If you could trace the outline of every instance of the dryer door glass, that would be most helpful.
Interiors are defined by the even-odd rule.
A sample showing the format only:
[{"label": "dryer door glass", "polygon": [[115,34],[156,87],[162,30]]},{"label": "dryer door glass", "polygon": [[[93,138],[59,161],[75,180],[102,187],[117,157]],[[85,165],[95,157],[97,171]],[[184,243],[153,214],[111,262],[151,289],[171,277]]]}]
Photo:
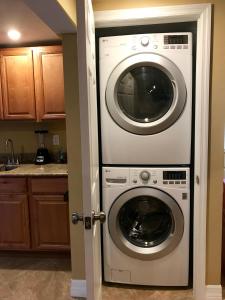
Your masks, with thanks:
[{"label": "dryer door glass", "polygon": [[125,203],[120,210],[118,218],[119,218],[119,222],[120,228],[125,238],[131,243],[137,246],[142,247],[154,247],[160,244],[165,241],[174,230],[174,221],[172,213],[170,208],[164,203],[160,200],[151,196],[139,196],[132,199]]},{"label": "dryer door glass", "polygon": [[157,68],[152,66],[139,66],[124,73],[122,77],[118,82],[117,95],[117,100],[120,108],[127,117],[137,122],[146,123],[153,122],[159,119],[168,112],[172,104],[174,96],[173,86],[170,79],[164,72]]},{"label": "dryer door glass", "polygon": [[186,101],[186,86],[184,78],[181,72],[175,64],[170,60],[158,54],[143,53],[128,57],[116,66],[110,75],[107,84],[105,94],[106,106],[112,118],[119,126],[127,131],[135,134],[146,135],[158,133],[163,131],[174,124],[178,119],[184,109]]}]

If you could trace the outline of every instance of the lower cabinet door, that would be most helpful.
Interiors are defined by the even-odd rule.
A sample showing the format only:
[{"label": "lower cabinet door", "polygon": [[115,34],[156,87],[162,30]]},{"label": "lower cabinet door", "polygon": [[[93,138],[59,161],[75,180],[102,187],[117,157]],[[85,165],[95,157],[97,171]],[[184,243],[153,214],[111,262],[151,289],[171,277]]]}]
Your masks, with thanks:
[{"label": "lower cabinet door", "polygon": [[29,221],[28,204],[28,200],[26,195],[8,194],[0,195],[0,249],[6,249],[4,250],[13,249],[24,250],[30,248],[30,240]]},{"label": "lower cabinet door", "polygon": [[68,202],[64,201],[64,195],[33,195],[31,198],[30,209],[31,207],[31,216],[32,238],[33,249],[54,250],[66,250],[70,249],[69,225],[69,221]]}]

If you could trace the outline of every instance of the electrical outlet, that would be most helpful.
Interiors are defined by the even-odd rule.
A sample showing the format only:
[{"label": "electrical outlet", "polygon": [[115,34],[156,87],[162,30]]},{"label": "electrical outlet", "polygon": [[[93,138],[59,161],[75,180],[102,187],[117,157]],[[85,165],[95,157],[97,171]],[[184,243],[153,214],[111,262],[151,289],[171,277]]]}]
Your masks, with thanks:
[{"label": "electrical outlet", "polygon": [[59,135],[53,135],[53,145],[60,145],[60,142]]}]

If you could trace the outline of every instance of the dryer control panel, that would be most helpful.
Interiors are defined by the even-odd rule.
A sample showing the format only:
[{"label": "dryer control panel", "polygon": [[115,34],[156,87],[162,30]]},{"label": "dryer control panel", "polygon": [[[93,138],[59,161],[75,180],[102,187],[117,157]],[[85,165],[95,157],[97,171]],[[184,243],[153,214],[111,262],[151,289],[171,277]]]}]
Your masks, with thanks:
[{"label": "dryer control panel", "polygon": [[99,39],[100,59],[112,55],[120,56],[122,51],[122,53],[127,52],[128,56],[136,53],[145,52],[156,52],[164,54],[172,53],[176,52],[176,54],[184,53],[192,55],[192,33],[188,32],[179,32],[177,33],[151,33],[131,35],[112,36],[108,37],[103,37]]},{"label": "dryer control panel", "polygon": [[103,185],[106,187],[111,187],[120,185],[125,186],[156,186],[154,187],[161,186],[176,187],[184,188],[189,187],[190,177],[190,169],[188,168],[130,168],[108,167],[103,167]]}]

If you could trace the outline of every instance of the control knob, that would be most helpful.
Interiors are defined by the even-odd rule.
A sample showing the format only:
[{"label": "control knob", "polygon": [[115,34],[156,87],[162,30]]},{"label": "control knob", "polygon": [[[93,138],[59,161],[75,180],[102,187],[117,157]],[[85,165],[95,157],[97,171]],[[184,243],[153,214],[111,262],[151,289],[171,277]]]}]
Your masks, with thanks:
[{"label": "control knob", "polygon": [[147,171],[142,171],[140,174],[140,178],[144,181],[148,181],[150,178],[150,173]]}]

